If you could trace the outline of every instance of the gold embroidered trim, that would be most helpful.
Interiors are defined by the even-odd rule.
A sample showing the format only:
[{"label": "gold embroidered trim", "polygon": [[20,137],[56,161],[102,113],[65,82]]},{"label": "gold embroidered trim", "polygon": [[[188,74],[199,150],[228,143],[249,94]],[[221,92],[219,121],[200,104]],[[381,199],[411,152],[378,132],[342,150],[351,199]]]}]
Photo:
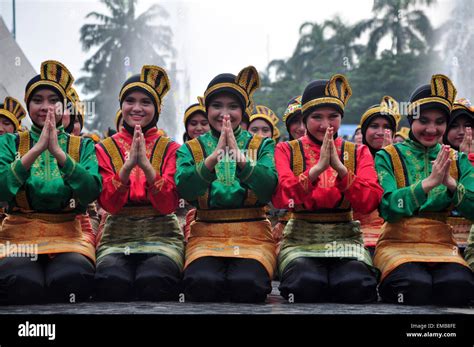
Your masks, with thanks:
[{"label": "gold embroidered trim", "polygon": [[307,102],[303,105],[301,109],[303,113],[310,108],[314,106],[319,105],[325,103],[329,103],[336,104],[341,107],[342,110],[344,110],[344,103],[340,100],[334,97],[323,97],[325,98],[320,98],[311,100]]},{"label": "gold embroidered trim", "polygon": [[293,140],[288,142],[289,145],[292,150],[292,170],[296,177],[297,176],[301,175],[303,172],[303,159],[304,161],[303,154],[301,148],[299,144],[299,140]]},{"label": "gold embroidered trim", "polygon": [[186,126],[187,119],[192,115],[197,112],[201,112],[206,113],[206,111],[205,107],[199,104],[190,108],[185,112],[184,119],[184,123]]},{"label": "gold embroidered trim", "polygon": [[456,207],[460,205],[464,197],[465,193],[465,189],[464,185],[458,182],[458,184],[456,188],[456,192],[458,203],[454,206]]},{"label": "gold embroidered trim", "polygon": [[129,84],[120,92],[119,99],[121,100],[124,94],[130,89],[135,87],[139,87],[144,89],[148,91],[154,97],[157,102],[158,112],[159,114],[161,111],[161,99],[156,90],[144,82],[134,82]]},{"label": "gold embroidered trim", "polygon": [[[251,164],[251,170],[247,176],[240,180],[244,182],[252,175],[255,168],[258,158],[258,151],[264,139],[260,136],[254,135],[250,141],[248,148],[248,152],[250,156]],[[258,200],[258,198],[254,191],[249,189],[247,192],[247,196],[244,202],[244,206],[252,206],[256,204]]]},{"label": "gold embroidered trim", "polygon": [[[350,174],[355,172],[356,152],[356,145],[353,143],[348,141],[344,141],[341,149],[343,157],[343,161],[344,165],[348,171],[347,175],[352,175],[347,178],[348,183],[344,190],[344,191],[348,189],[353,182],[354,181],[353,174]],[[344,195],[341,203],[339,207],[341,209],[347,209],[351,207],[350,203]]]},{"label": "gold embroidered trim", "polygon": [[408,105],[407,110],[408,114],[412,114],[415,108],[416,108],[427,103],[434,102],[440,103],[446,106],[451,110],[452,106],[450,102],[440,97],[430,97],[428,98],[424,98],[416,101]]},{"label": "gold embroidered trim", "polygon": [[393,145],[389,145],[384,148],[387,152],[391,158],[393,166],[394,166],[394,172],[397,184],[397,188],[401,188],[405,187],[406,178],[404,172],[403,167],[400,156],[399,156],[397,151]]},{"label": "gold embroidered trim", "polygon": [[[195,161],[196,169],[196,170],[198,174],[203,180],[208,181],[203,178],[197,165],[198,164],[204,161],[204,152],[201,146],[201,145],[197,139],[193,139],[187,142],[190,148]],[[208,209],[209,207],[208,205],[209,189],[207,189],[204,195],[198,197],[198,202],[200,210],[201,209]]]},{"label": "gold embroidered trim", "polygon": [[116,173],[119,173],[123,165],[124,164],[123,159],[114,141],[110,136],[102,141],[102,143],[106,151],[110,157],[112,161],[112,164]]},{"label": "gold embroidered trim", "polygon": [[30,95],[33,90],[37,87],[41,85],[48,85],[53,87],[59,91],[64,99],[68,98],[67,97],[62,86],[59,84],[55,82],[47,80],[39,80],[31,85],[28,89],[25,94],[25,103],[27,103]]},{"label": "gold embroidered trim", "polygon": [[224,83],[219,83],[215,85],[214,85],[205,91],[204,98],[207,98],[208,95],[214,91],[218,89],[225,88],[230,88],[234,89],[240,93],[244,98],[246,105],[248,104],[248,99],[247,92],[243,88],[238,85],[233,83],[226,82]]},{"label": "gold embroidered trim", "polygon": [[17,131],[19,129],[20,125],[19,121],[14,114],[8,111],[9,110],[0,109],[0,116],[6,117],[7,118],[13,123],[15,127],[15,131]]},{"label": "gold embroidered trim", "polygon": [[81,138],[82,137],[70,135],[69,140],[68,153],[75,162],[80,162],[80,152]]},{"label": "gold embroidered trim", "polygon": [[450,151],[450,157],[451,161],[450,168],[450,174],[457,182],[459,178],[459,174],[457,166],[456,156],[456,152],[455,150],[451,148]]},{"label": "gold embroidered trim", "polygon": [[[20,158],[24,156],[30,149],[30,133],[27,131],[18,133],[19,139],[18,151]],[[17,193],[15,198],[16,206],[22,209],[31,210],[27,197],[25,189],[20,189]],[[16,177],[18,178],[13,168]]]},{"label": "gold embroidered trim", "polygon": [[161,175],[161,168],[163,163],[164,155],[165,152],[167,147],[170,142],[169,138],[164,136],[160,136],[156,145],[153,153],[152,154],[151,163],[156,172]]}]

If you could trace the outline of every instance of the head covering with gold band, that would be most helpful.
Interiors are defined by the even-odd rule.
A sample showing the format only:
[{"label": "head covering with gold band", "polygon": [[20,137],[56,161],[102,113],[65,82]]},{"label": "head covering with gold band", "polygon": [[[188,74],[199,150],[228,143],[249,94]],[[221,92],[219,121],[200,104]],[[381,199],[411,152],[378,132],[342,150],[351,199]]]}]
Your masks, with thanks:
[{"label": "head covering with gold band", "polygon": [[384,96],[381,101],[380,104],[374,105],[368,108],[361,117],[360,126],[364,141],[365,141],[365,134],[370,123],[374,119],[378,117],[383,117],[389,122],[390,128],[393,135],[395,133],[399,122],[401,118],[398,102],[390,96]]},{"label": "head covering with gold band", "polygon": [[167,94],[170,89],[170,82],[166,71],[160,67],[152,65],[144,65],[142,68],[141,73],[133,76],[126,80],[122,87],[119,96],[120,105],[121,107],[127,95],[135,91],[140,91],[150,97],[155,107],[155,117],[147,128],[155,126],[158,120],[162,105],[164,96]]},{"label": "head covering with gold band", "polygon": [[458,150],[459,149],[454,147],[448,140],[448,133],[453,126],[454,122],[461,117],[466,117],[472,128],[472,124],[474,121],[474,107],[467,98],[462,98],[455,101],[453,105],[452,111],[448,123],[447,128],[443,136],[443,143],[451,145],[454,148]]},{"label": "head covering with gold band", "polygon": [[338,74],[332,76],[330,80],[316,80],[309,83],[304,90],[301,100],[301,108],[303,116],[303,120],[306,121],[307,116],[317,108],[327,106],[335,108],[343,117],[344,113],[344,109],[348,101],[352,94],[352,91],[348,81],[344,75]]},{"label": "head covering with gold band", "polygon": [[191,116],[195,114],[196,113],[202,113],[206,118],[207,116],[206,109],[204,103],[204,101],[202,97],[198,97],[198,103],[191,104],[185,111],[184,118],[183,122],[186,128],[187,123]]},{"label": "head covering with gold band", "polygon": [[77,116],[77,118],[80,124],[80,128],[82,132],[84,124],[84,108],[78,94],[74,88],[70,87],[67,92],[67,96],[68,106],[70,109],[70,123],[66,129],[65,127],[65,132],[71,133],[74,127],[74,123]]},{"label": "head covering with gold band", "polygon": [[62,104],[67,98],[67,92],[74,82],[74,78],[67,68],[60,62],[52,60],[42,62],[41,67],[40,74],[31,79],[26,86],[25,91],[25,101],[27,109],[29,109],[29,103],[34,94],[37,89],[49,89],[56,93]]},{"label": "head covering with gold band", "polygon": [[293,97],[288,103],[285,111],[283,117],[283,123],[284,121],[289,136],[289,140],[293,140],[293,136],[292,136],[290,131],[290,127],[293,122],[301,121],[302,116],[301,109],[301,95],[299,96]]},{"label": "head covering with gold band", "polygon": [[250,108],[253,103],[252,98],[253,94],[260,86],[260,78],[256,69],[252,66],[248,66],[239,72],[238,76],[228,73],[220,74],[213,78],[209,84],[204,94],[206,109],[208,108],[212,98],[221,93],[225,92],[234,95],[237,99],[242,110],[244,119],[246,111],[250,111]]},{"label": "head covering with gold band", "polygon": [[272,139],[276,140],[280,137],[280,133],[277,124],[279,120],[276,114],[269,108],[265,106],[261,105],[257,105],[255,108],[255,112],[250,118],[250,122],[251,124],[254,120],[261,119],[268,123],[270,126],[272,130]]},{"label": "head covering with gold band", "polygon": [[441,74],[437,74],[432,76],[430,84],[423,85],[414,90],[410,97],[410,103],[408,106],[408,120],[411,125],[415,116],[419,116],[420,112],[427,109],[437,109],[442,111],[446,116],[448,123],[449,119],[455,99],[457,91],[451,80],[446,76]]},{"label": "head covering with gold band", "polygon": [[12,97],[7,96],[4,101],[0,108],[0,117],[4,117],[8,119],[13,123],[14,127],[14,132],[20,131],[21,125],[21,121],[26,115],[26,111],[18,100]]},{"label": "head covering with gold band", "polygon": [[470,118],[471,121],[474,121],[474,105],[472,105],[470,101],[466,98],[463,98],[459,99],[454,102],[451,114],[450,120],[448,124],[448,128],[449,128],[452,122],[456,119],[461,116],[465,116],[469,118]]},{"label": "head covering with gold band", "polygon": [[401,118],[398,102],[390,96],[383,96],[380,104],[374,105],[368,108],[361,117],[360,126],[362,137],[362,143],[368,146],[372,154],[376,154],[377,150],[371,147],[369,143],[366,140],[366,133],[369,126],[373,120],[379,117],[386,119],[389,123],[389,127],[391,131],[393,136],[398,126],[398,124]]},{"label": "head covering with gold band", "polygon": [[283,116],[283,120],[288,128],[290,120],[296,115],[301,113],[301,95],[291,99],[288,103],[285,111]]}]

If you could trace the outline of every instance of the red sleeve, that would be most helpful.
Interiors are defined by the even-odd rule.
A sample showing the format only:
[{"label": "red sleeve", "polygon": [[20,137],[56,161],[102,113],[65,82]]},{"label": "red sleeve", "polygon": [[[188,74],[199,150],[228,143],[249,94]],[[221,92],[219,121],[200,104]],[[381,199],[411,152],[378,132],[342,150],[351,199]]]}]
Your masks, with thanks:
[{"label": "red sleeve", "polygon": [[279,182],[276,190],[272,198],[272,203],[276,208],[285,209],[289,209],[291,205],[296,205],[301,204],[306,200],[311,197],[312,190],[317,183],[317,179],[315,182],[311,183],[308,176],[309,174],[309,169],[296,177],[291,168],[290,161],[290,156],[291,154],[289,145],[286,143],[280,143],[276,146],[275,153],[275,163]]},{"label": "red sleeve", "polygon": [[102,177],[102,190],[98,200],[100,205],[108,212],[114,214],[121,210],[128,200],[130,185],[126,185],[122,184],[118,173],[115,172],[110,159],[100,144],[96,144],[96,151],[99,167],[99,172]]},{"label": "red sleeve", "polygon": [[359,145],[357,150],[356,173],[349,171],[347,175],[341,179],[337,178],[337,187],[345,196],[351,204],[354,211],[366,214],[370,213],[379,207],[383,193],[383,189],[378,182],[378,179],[373,158],[367,146],[363,145]]},{"label": "red sleeve", "polygon": [[472,165],[474,166],[474,152],[468,154],[468,158]]},{"label": "red sleeve", "polygon": [[157,171],[154,183],[151,185],[146,184],[147,197],[155,209],[159,211],[162,214],[169,214],[174,212],[178,205],[178,195],[174,177],[176,170],[176,152],[180,146],[175,142],[171,142],[166,152],[166,155],[163,161],[162,168],[162,176]]}]

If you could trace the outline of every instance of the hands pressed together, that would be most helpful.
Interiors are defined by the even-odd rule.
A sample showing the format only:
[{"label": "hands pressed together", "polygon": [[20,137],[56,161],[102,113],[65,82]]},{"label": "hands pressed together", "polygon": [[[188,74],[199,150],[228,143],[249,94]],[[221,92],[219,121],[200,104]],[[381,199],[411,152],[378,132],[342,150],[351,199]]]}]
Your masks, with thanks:
[{"label": "hands pressed together", "polygon": [[459,147],[459,151],[467,154],[474,153],[474,146],[472,134],[472,128],[470,127],[466,127],[464,138]]},{"label": "hands pressed together", "polygon": [[422,181],[422,187],[426,194],[427,193],[437,186],[441,185],[445,185],[451,192],[455,191],[457,184],[456,180],[450,175],[450,167],[452,160],[449,156],[450,150],[450,145],[442,145],[441,149],[438,154],[436,159],[432,163],[432,169],[431,173],[427,178]]},{"label": "hands pressed together", "polygon": [[309,178],[313,183],[323,171],[324,172],[327,168],[332,167],[338,174],[338,176],[342,178],[347,175],[347,169],[342,162],[339,157],[334,141],[334,131],[333,127],[328,127],[325,134],[321,148],[320,157],[318,162],[310,169],[309,174]]},{"label": "hands pressed together", "polygon": [[226,153],[230,154],[235,158],[237,163],[242,170],[245,166],[246,162],[246,157],[242,153],[239,148],[236,141],[232,127],[229,115],[224,115],[222,123],[222,127],[218,143],[213,153],[205,160],[205,164],[207,168],[211,171],[213,170],[219,159],[221,157]]},{"label": "hands pressed together", "polygon": [[150,162],[146,154],[146,144],[144,135],[141,129],[140,125],[136,125],[134,131],[131,147],[124,164],[120,172],[120,176],[122,183],[126,184],[129,180],[130,172],[136,167],[141,168],[145,174],[148,183],[151,184],[155,181],[156,172]]},{"label": "hands pressed together", "polygon": [[60,166],[64,165],[67,158],[65,153],[59,145],[58,140],[58,131],[56,128],[55,109],[53,106],[49,106],[44,125],[41,132],[38,142],[20,159],[25,169],[29,170],[34,161],[45,151],[48,150],[55,158]]}]

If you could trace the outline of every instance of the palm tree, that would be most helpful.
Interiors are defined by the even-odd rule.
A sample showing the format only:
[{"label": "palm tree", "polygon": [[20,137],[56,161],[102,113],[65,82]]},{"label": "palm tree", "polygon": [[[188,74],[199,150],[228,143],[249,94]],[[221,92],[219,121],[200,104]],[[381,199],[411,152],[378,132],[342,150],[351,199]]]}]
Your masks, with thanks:
[{"label": "palm tree", "polygon": [[325,34],[328,30],[331,30],[332,34],[327,41],[331,48],[331,52],[332,60],[335,61],[347,60],[347,64],[343,65],[348,69],[351,69],[355,64],[357,60],[364,52],[364,46],[361,44],[356,44],[355,41],[360,37],[362,29],[360,25],[357,24],[353,25],[346,25],[343,21],[340,16],[336,16],[332,19],[326,20],[323,25]]},{"label": "palm tree", "polygon": [[370,29],[370,35],[368,45],[368,52],[371,57],[375,56],[381,40],[386,36],[390,36],[391,42],[391,51],[396,54],[409,51],[420,52],[424,52],[432,46],[433,34],[433,29],[429,19],[422,10],[414,9],[415,5],[420,4],[430,5],[436,2],[436,0],[374,0],[372,11],[375,15],[373,18],[360,22],[357,29],[362,33]]},{"label": "palm tree", "polygon": [[171,29],[166,25],[153,23],[158,19],[165,19],[169,16],[165,9],[157,4],[153,5],[146,11],[136,17],[136,0],[100,0],[108,9],[108,14],[93,12],[89,13],[86,18],[94,19],[94,23],[84,24],[80,31],[81,35],[80,39],[85,52],[98,47],[94,54],[85,62],[82,70],[86,72],[87,76],[78,79],[77,83],[81,85],[83,92],[95,95],[89,100],[95,104],[95,113],[92,119],[88,121],[88,128],[102,131],[113,124],[114,114],[119,106],[117,100],[120,88],[125,79],[133,74],[139,73],[142,65],[151,64],[165,66],[165,60],[174,54]]}]

